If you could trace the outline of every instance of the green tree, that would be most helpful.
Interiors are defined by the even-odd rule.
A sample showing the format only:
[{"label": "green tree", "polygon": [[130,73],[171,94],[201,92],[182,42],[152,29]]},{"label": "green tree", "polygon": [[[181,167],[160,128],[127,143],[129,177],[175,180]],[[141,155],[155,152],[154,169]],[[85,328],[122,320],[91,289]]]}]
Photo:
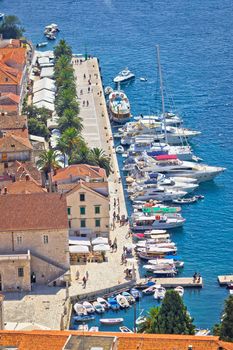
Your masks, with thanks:
[{"label": "green tree", "polygon": [[195,333],[195,327],[193,324],[193,319],[189,315],[181,297],[177,292],[173,290],[166,291],[166,293],[159,311],[157,320],[157,324],[156,333],[165,334],[187,334],[191,335]]},{"label": "green tree", "polygon": [[30,118],[28,121],[28,128],[29,134],[30,134],[43,137],[47,140],[48,140],[50,134],[48,129],[43,122],[39,121],[38,120],[34,118]]},{"label": "green tree", "polygon": [[55,105],[56,111],[59,117],[63,116],[65,110],[68,109],[72,109],[76,114],[77,116],[79,113],[79,104],[77,100],[76,99],[76,92],[69,88],[65,89],[63,89],[59,92],[55,101]]},{"label": "green tree", "polygon": [[109,176],[112,170],[111,165],[111,159],[105,153],[103,149],[98,148],[94,148],[90,150],[90,162],[94,163],[93,164],[93,165],[97,165],[102,168],[105,169],[107,176]]},{"label": "green tree", "polygon": [[64,55],[70,58],[71,60],[72,56],[72,50],[70,46],[68,45],[64,39],[63,39],[59,41],[58,45],[54,48],[54,52],[55,60],[57,60],[60,56]]},{"label": "green tree", "polygon": [[4,39],[18,39],[22,37],[24,31],[25,31],[23,27],[21,27],[21,23],[17,16],[11,15],[7,16],[5,16],[4,19],[0,25],[0,34],[2,34]]},{"label": "green tree", "polygon": [[230,295],[225,301],[225,305],[223,315],[221,322],[219,326],[219,331],[220,339],[227,341],[233,342],[233,295]]},{"label": "green tree", "polygon": [[64,111],[63,116],[61,116],[58,120],[58,127],[62,134],[67,128],[75,128],[79,134],[82,131],[83,127],[81,118],[77,117],[77,113],[72,109],[67,109],[65,110]]},{"label": "green tree", "polygon": [[84,140],[83,139],[80,134],[79,134],[75,128],[69,127],[71,128],[67,128],[62,134],[59,140],[57,145],[57,149],[60,150],[63,155],[68,155],[69,159],[71,159],[74,152],[76,151],[78,152],[80,148],[82,148],[85,144]]},{"label": "green tree", "polygon": [[57,158],[58,156],[57,151],[52,150],[54,149],[49,149],[48,151],[44,151],[40,154],[39,159],[36,163],[40,170],[42,170],[44,173],[47,180],[48,178],[49,182],[49,191],[52,192],[52,177],[51,172],[56,170],[61,167],[60,166],[58,163]]},{"label": "green tree", "polygon": [[70,160],[69,159],[69,164],[93,164],[93,162],[90,158],[90,150],[87,145],[85,141],[83,143],[79,145],[79,149],[77,150],[76,148],[75,153],[74,151]]},{"label": "green tree", "polygon": [[159,312],[159,308],[157,307],[152,307],[147,314],[145,322],[142,323],[139,327],[138,332],[141,333],[145,333],[152,334],[156,333],[157,327],[157,321]]}]

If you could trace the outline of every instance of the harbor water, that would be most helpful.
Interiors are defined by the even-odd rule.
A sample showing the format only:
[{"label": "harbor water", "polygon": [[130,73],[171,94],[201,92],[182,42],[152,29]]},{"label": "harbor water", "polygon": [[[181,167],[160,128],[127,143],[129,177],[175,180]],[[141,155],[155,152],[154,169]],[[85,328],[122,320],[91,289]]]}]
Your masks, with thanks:
[{"label": "harbor water", "polygon": [[[89,1],[81,0],[34,1],[26,0],[20,3],[16,0],[0,0],[0,11],[6,14],[13,14],[18,16],[26,30],[25,35],[35,43],[44,41],[43,32],[44,26],[53,22],[58,24],[61,30],[57,39],[65,38],[72,47],[75,53],[87,53],[99,57],[105,86],[112,85],[112,78],[122,69],[127,66],[136,74],[136,80],[125,85],[124,89],[130,101],[133,114],[147,114],[158,111],[158,86],[155,45],[160,44],[161,60],[167,94],[171,96],[178,111],[183,117],[185,126],[201,131],[201,135],[194,139],[192,145],[196,155],[202,158],[207,164],[226,167],[227,171],[219,176],[214,182],[201,184],[198,193],[204,195],[205,199],[194,204],[183,208],[183,216],[187,219],[183,229],[173,231],[172,238],[177,244],[179,254],[186,263],[180,276],[192,276],[195,271],[200,272],[204,280],[204,287],[200,290],[185,290],[184,301],[197,327],[210,328],[219,321],[225,298],[229,294],[225,288],[220,288],[217,282],[217,275],[233,273],[233,196],[232,175],[233,171],[232,152],[233,129],[232,125],[233,111],[233,25],[232,20],[233,4],[232,0],[213,1],[157,0],[93,0]],[[116,313],[110,312],[103,317],[124,317],[124,324],[132,328],[133,324],[133,308],[127,312],[123,311]],[[141,306],[137,305],[137,312],[156,304],[151,295],[142,299]],[[140,81],[139,77],[147,77],[147,82]],[[47,49],[52,49],[54,42],[48,44]],[[102,326],[103,331],[111,328]]]}]

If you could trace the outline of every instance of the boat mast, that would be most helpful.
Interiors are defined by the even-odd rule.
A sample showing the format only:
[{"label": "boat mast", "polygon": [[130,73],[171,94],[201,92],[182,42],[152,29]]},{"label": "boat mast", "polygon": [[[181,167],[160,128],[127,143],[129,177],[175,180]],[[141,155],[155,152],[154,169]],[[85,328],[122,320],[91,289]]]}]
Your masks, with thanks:
[{"label": "boat mast", "polygon": [[157,57],[158,67],[159,71],[160,85],[161,96],[162,108],[162,115],[164,126],[164,128],[165,140],[167,144],[167,133],[166,126],[165,109],[164,97],[163,80],[161,67],[160,60],[160,50],[159,45],[156,45]]}]

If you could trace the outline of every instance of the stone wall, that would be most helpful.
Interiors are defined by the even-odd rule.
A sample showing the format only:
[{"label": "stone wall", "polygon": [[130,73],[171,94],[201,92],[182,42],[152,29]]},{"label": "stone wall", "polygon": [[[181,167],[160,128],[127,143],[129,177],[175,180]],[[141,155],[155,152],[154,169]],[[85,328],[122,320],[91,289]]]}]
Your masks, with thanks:
[{"label": "stone wall", "polygon": [[[0,286],[3,292],[4,291],[15,291],[19,290],[30,291],[31,289],[31,277],[30,260],[28,259],[23,260],[19,259],[18,261],[17,256],[15,260],[6,260],[0,261],[0,269],[1,281]],[[18,268],[23,268],[23,276],[21,277],[18,276]]]}]

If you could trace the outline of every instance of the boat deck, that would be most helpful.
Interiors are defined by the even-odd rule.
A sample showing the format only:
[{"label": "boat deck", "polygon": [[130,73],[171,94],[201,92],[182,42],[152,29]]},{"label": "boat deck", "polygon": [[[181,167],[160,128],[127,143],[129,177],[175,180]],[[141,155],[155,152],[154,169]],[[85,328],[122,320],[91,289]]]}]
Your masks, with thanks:
[{"label": "boat deck", "polygon": [[180,286],[188,288],[202,288],[203,286],[203,280],[201,276],[199,283],[197,280],[195,281],[194,282],[193,277],[173,277],[171,278],[153,278],[152,281],[156,281],[157,284],[161,284],[164,287],[171,288],[175,287]]},{"label": "boat deck", "polygon": [[219,276],[218,277],[218,281],[221,286],[228,285],[226,284],[233,283],[233,275],[221,275]]}]

